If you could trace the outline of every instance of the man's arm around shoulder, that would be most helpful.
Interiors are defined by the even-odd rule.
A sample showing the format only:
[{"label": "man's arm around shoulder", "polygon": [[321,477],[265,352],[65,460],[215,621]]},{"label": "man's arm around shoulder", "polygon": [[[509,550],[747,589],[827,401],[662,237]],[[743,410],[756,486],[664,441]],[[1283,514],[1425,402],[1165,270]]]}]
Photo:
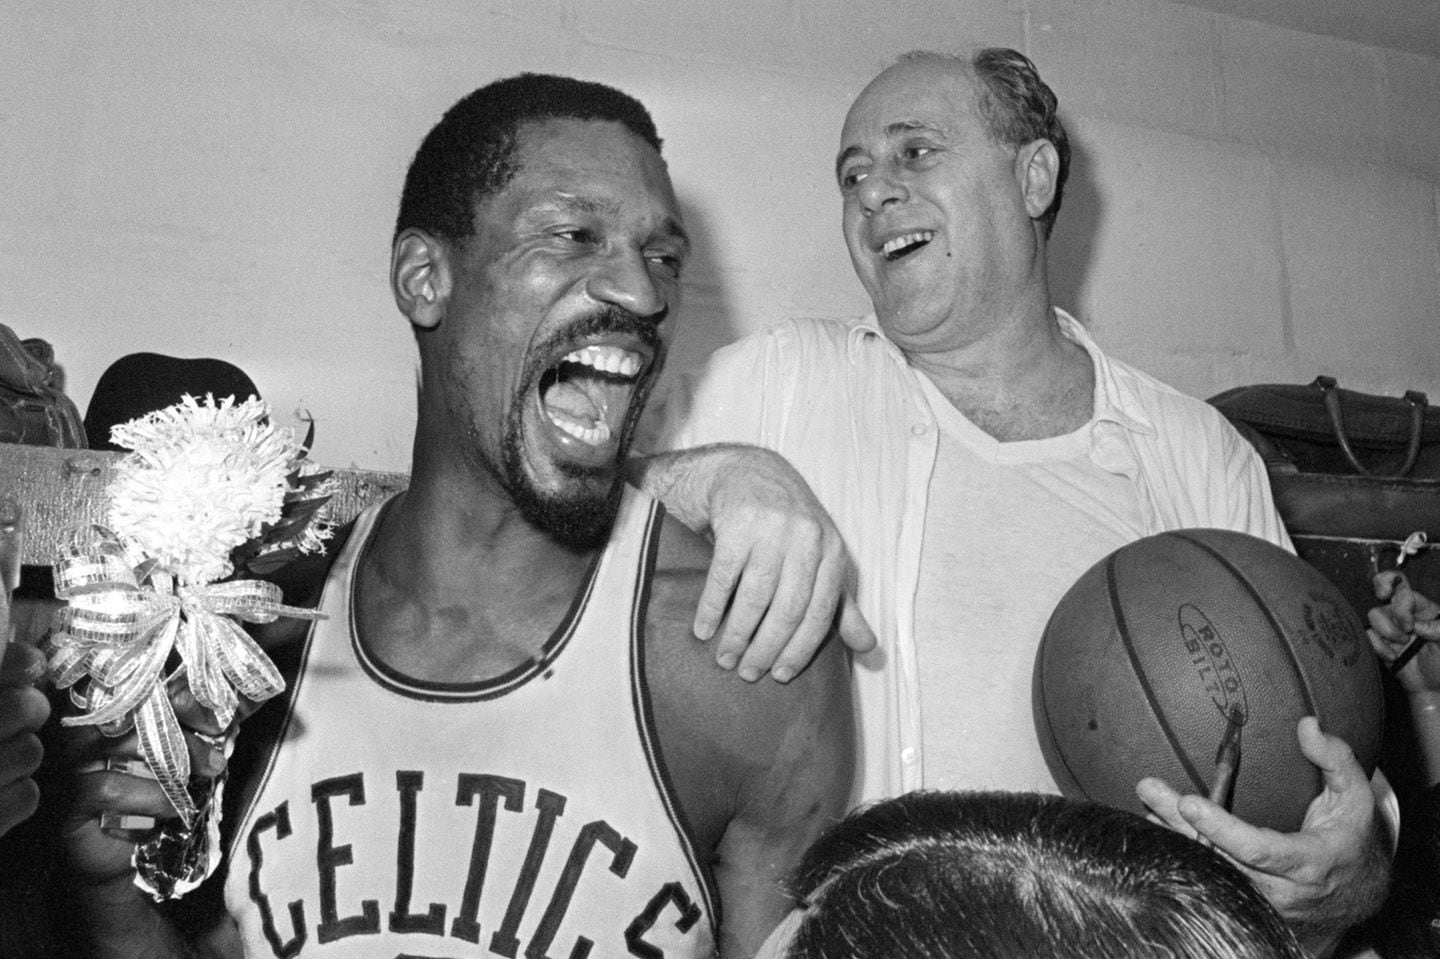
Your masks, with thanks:
[{"label": "man's arm around shoulder", "polygon": [[831,636],[808,667],[788,684],[741,682],[717,666],[689,630],[709,559],[707,544],[672,521],[664,527],[647,623],[646,670],[666,764],[702,855],[709,855],[724,908],[721,935],[721,956],[751,956],[792,905],[783,885],[814,837],[846,812],[853,781],[854,749],[848,666],[843,646]]}]

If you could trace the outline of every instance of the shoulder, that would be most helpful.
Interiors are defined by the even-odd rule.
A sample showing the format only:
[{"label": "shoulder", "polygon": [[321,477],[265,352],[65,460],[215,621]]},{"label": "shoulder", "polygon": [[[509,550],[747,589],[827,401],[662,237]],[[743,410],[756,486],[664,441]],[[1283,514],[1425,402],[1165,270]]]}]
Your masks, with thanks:
[{"label": "shoulder", "polygon": [[828,643],[796,681],[784,685],[769,681],[746,683],[714,663],[713,645],[697,640],[692,631],[693,620],[712,555],[709,542],[677,521],[661,516],[650,604],[647,613],[647,668],[664,678],[678,677],[686,687],[727,704],[745,701],[748,707],[760,710],[755,721],[788,719],[820,707],[831,708],[834,700],[824,693],[834,686],[849,689],[844,658],[838,643]]},{"label": "shoulder", "polygon": [[1180,511],[1169,521],[1186,525],[1222,526],[1244,530],[1288,547],[1289,542],[1273,501],[1266,465],[1257,450],[1213,404],[1180,391],[1120,361],[1110,360],[1111,380],[1120,399],[1116,404],[1140,427],[1131,433],[1149,482],[1170,504],[1189,503],[1192,512]]},{"label": "shoulder", "polygon": [[849,326],[832,320],[788,320],[750,334],[718,349],[699,365],[679,373],[644,414],[635,447],[637,451],[654,452],[683,449],[715,442],[739,442],[769,446],[799,398],[833,381],[838,362],[844,357]]},{"label": "shoulder", "polygon": [[[841,809],[849,791],[853,748],[848,668],[840,642],[828,641],[806,670],[786,685],[767,678],[749,684],[715,664],[712,644],[697,640],[690,629],[710,559],[710,544],[675,521],[662,524],[646,625],[646,671],[657,729],[686,812],[722,825],[743,811],[725,803],[749,803],[771,788],[777,773],[788,779],[801,797],[813,797],[824,808]],[[717,782],[737,787],[715,794]]]},{"label": "shoulder", "polygon": [[1186,393],[1123,361],[1100,354],[1116,393],[1116,402],[1123,411],[1135,415],[1152,425],[1160,442],[1203,443],[1221,450],[1236,450],[1249,449],[1239,433],[1216,407],[1204,400]]},{"label": "shoulder", "polygon": [[706,365],[712,368],[748,363],[787,361],[802,357],[819,359],[845,356],[857,328],[858,322],[824,318],[802,317],[786,319],[747,335],[715,351]]}]

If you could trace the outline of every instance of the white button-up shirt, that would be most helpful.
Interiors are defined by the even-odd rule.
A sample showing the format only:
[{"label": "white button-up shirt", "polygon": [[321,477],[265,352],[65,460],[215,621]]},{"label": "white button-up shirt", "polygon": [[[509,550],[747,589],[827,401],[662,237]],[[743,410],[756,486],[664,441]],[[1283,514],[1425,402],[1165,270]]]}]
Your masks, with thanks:
[{"label": "white button-up shirt", "polygon": [[[858,798],[872,799],[920,788],[923,742],[914,618],[927,499],[936,457],[938,429],[916,372],[871,318],[852,324],[829,321],[788,321],[718,351],[706,365],[677,384],[650,430],[649,449],[680,449],[712,442],[745,442],[773,449],[794,463],[834,518],[858,567],[857,602],[880,639],[877,650],[855,658],[854,685],[859,720],[860,776]],[[1103,470],[1127,477],[1134,485],[1147,535],[1177,528],[1218,527],[1250,533],[1293,550],[1275,507],[1262,460],[1214,408],[1102,353],[1076,319],[1057,309],[1061,330],[1090,353],[1095,369],[1094,415],[1088,424],[1090,457]],[[1076,578],[1098,558],[1077,559]],[[1038,635],[1009,640],[1037,644]]]}]

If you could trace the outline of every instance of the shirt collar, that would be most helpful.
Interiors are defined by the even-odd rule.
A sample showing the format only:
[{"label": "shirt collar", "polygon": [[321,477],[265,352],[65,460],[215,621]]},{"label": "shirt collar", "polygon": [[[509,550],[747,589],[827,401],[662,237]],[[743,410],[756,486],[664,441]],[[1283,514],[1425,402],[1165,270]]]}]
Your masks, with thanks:
[{"label": "shirt collar", "polygon": [[853,364],[865,348],[866,341],[875,339],[882,343],[892,355],[905,362],[903,353],[888,337],[880,327],[876,316],[873,312],[851,324],[846,341],[846,356]]},{"label": "shirt collar", "polygon": [[[1128,430],[1152,436],[1157,432],[1142,404],[1118,379],[1109,358],[1102,352],[1081,323],[1063,309],[1055,306],[1054,311],[1061,332],[1069,339],[1084,349],[1092,361],[1095,379],[1093,423],[1112,422]],[[847,336],[847,356],[853,363],[864,348],[865,341],[877,337],[900,362],[906,362],[902,351],[889,340],[873,312],[853,324]]]},{"label": "shirt collar", "polygon": [[1101,350],[1081,323],[1061,308],[1055,306],[1054,311],[1061,332],[1070,340],[1083,348],[1091,358],[1095,379],[1093,423],[1112,422],[1128,430],[1153,436],[1157,431],[1146,413],[1143,405],[1117,377],[1111,361]]}]

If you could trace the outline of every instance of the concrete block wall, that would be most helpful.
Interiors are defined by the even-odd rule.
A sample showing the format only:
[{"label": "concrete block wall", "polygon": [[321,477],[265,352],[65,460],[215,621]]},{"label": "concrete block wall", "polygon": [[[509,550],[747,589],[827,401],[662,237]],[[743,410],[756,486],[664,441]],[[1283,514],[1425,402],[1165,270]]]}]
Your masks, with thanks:
[{"label": "concrete block wall", "polygon": [[0,323],[53,342],[82,411],[104,367],[128,351],[226,357],[246,368],[284,421],[303,408],[317,419],[316,459],[332,465],[404,470],[414,426],[414,343],[387,290],[388,244],[403,171],[421,136],[453,100],[490,79],[525,69],[565,72],[621,86],[654,111],[697,250],[671,372],[735,337],[793,314],[860,315],[867,308],[840,241],[832,162],[840,123],[853,94],[896,54],[912,48],[958,48],[984,41],[1029,53],[1058,93],[1076,144],[1076,170],[1052,244],[1057,296],[1114,352],[1200,397],[1245,382],[1306,380],[1323,371],[1371,392],[1424,388],[1440,401],[1440,228],[1440,60],[1223,17],[1161,0],[729,0],[335,0],[194,4],[171,0],[114,0],[102,5],[6,0],[0,65]]}]

